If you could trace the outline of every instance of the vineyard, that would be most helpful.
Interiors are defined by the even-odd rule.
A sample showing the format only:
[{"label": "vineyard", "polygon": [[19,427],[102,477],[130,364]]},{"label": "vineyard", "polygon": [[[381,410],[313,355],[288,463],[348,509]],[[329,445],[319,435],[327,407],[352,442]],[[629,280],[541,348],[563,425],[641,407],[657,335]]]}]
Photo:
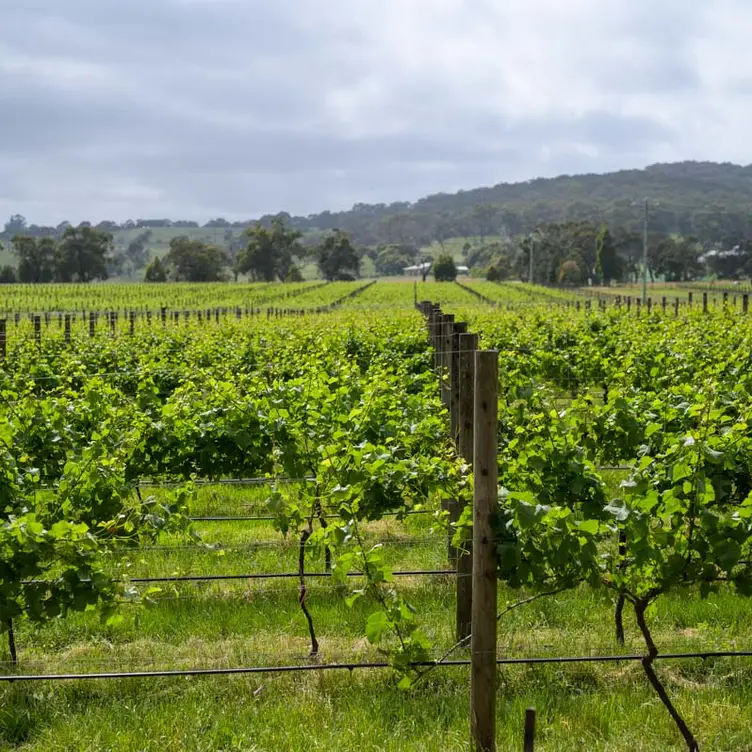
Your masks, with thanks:
[{"label": "vineyard", "polygon": [[535,750],[752,749],[752,321],[742,294],[669,291],[648,306],[605,293],[602,297],[511,283],[304,282],[294,284],[8,285],[0,302],[0,749],[83,750],[464,750],[470,748],[471,703],[482,702],[481,676],[491,682],[491,719],[478,716],[482,705],[472,704],[475,740],[489,729],[499,750],[534,749],[525,709],[536,708]]}]

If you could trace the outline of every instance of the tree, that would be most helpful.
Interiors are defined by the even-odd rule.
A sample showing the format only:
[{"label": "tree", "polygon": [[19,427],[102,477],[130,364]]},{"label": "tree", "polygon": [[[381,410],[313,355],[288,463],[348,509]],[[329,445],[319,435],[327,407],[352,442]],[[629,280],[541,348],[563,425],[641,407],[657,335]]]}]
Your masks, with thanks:
[{"label": "tree", "polygon": [[238,252],[235,269],[240,273],[248,273],[255,280],[271,282],[277,278],[285,282],[296,258],[303,258],[306,253],[299,241],[303,233],[287,227],[283,218],[276,217],[271,220],[271,227],[265,227],[260,221],[244,232],[248,239],[246,248]]},{"label": "tree", "polygon": [[152,261],[146,268],[144,282],[161,283],[167,281],[167,272],[160,258],[155,257]]},{"label": "tree", "polygon": [[59,281],[68,282],[72,281],[83,282],[88,282],[94,279],[107,279],[108,275],[107,267],[113,248],[113,242],[112,235],[97,230],[89,226],[80,225],[76,227],[67,227],[63,233],[58,249],[57,277]]},{"label": "tree", "polygon": [[12,284],[18,281],[16,270],[13,266],[9,265],[5,265],[0,268],[0,284]]},{"label": "tree", "polygon": [[605,285],[609,285],[612,280],[618,280],[622,278],[624,271],[624,264],[618,255],[614,239],[606,225],[603,225],[596,239],[596,256],[595,273],[599,280]]},{"label": "tree", "polygon": [[441,254],[433,265],[433,273],[434,277],[437,282],[451,281],[455,281],[457,276],[457,269],[453,257],[447,254]]},{"label": "tree", "polygon": [[177,281],[202,282],[208,282],[221,281],[223,270],[229,262],[226,252],[222,249],[184,236],[173,237],[170,243],[170,249],[163,262],[171,269],[173,278]]},{"label": "tree", "polygon": [[19,214],[15,214],[10,217],[9,221],[5,223],[4,229],[4,233],[10,236],[26,233],[27,225],[26,218]]},{"label": "tree", "polygon": [[138,269],[144,267],[148,262],[149,255],[148,250],[148,245],[152,234],[149,229],[139,235],[130,242],[126,250],[125,255],[128,262],[132,265],[133,269]]},{"label": "tree", "polygon": [[477,233],[481,240],[481,243],[484,243],[487,235],[493,234],[497,226],[497,215],[498,207],[488,204],[477,204],[472,211],[472,218]]},{"label": "tree", "polygon": [[359,276],[360,266],[360,259],[350,240],[349,234],[336,229],[324,237],[316,249],[317,265],[322,276],[329,281],[338,280],[353,280]]},{"label": "tree", "polygon": [[582,284],[582,272],[576,261],[572,260],[569,260],[562,263],[559,269],[558,280],[559,284],[575,286]]},{"label": "tree", "polygon": [[380,245],[377,250],[374,262],[377,274],[384,276],[392,276],[401,275],[405,267],[414,264],[418,254],[418,249],[411,245],[389,244],[387,245]]},{"label": "tree", "polygon": [[55,241],[50,238],[36,238],[24,235],[15,235],[12,240],[12,249],[18,260],[18,278],[21,283],[44,283],[53,281],[56,277],[57,249]]},{"label": "tree", "polygon": [[697,239],[692,237],[685,238],[673,237],[666,237],[650,249],[649,257],[650,265],[656,274],[664,276],[666,281],[672,282],[693,280],[702,275],[703,269],[699,259],[701,250]]},{"label": "tree", "polygon": [[510,275],[511,271],[511,265],[508,258],[502,255],[497,261],[497,262],[489,267],[486,273],[486,280],[497,282],[507,279]]}]

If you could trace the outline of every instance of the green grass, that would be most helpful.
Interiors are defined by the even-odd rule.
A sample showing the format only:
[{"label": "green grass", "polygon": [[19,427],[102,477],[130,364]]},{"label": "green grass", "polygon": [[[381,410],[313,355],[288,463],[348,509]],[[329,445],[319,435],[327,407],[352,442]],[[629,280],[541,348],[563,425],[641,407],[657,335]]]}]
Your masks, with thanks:
[{"label": "green grass", "polygon": [[[399,691],[389,670],[198,678],[85,681],[0,686],[0,750],[467,750],[469,670],[464,666],[436,670],[409,692]],[[297,604],[297,580],[240,581],[163,585],[151,607],[123,605],[121,623],[105,627],[93,613],[76,614],[42,627],[18,623],[17,638],[22,672],[87,671],[295,664],[311,662],[306,622]],[[539,750],[681,750],[680,736],[636,663],[501,668],[498,675],[498,749],[519,750],[525,707],[538,709]],[[534,602],[507,614],[499,624],[499,654],[505,656],[640,653],[642,648],[632,614],[626,612],[627,644],[622,650],[613,641],[613,605],[585,589]],[[705,750],[752,750],[752,661],[719,659],[659,662],[659,673]],[[133,556],[133,574],[294,571],[298,549],[294,540],[285,545],[270,521],[195,523],[205,543],[222,545],[220,550],[199,550],[181,539],[165,538],[157,550],[144,550]],[[746,648],[752,628],[752,602],[724,590],[703,601],[680,590],[659,600],[649,619],[662,652]],[[309,605],[321,645],[320,662],[381,660],[377,650],[364,639],[363,627],[372,605],[362,602],[349,609],[330,579],[309,580]],[[385,553],[395,569],[446,567],[446,537],[430,515],[414,515],[401,522],[392,519],[365,526],[369,541],[385,541]],[[454,643],[454,583],[452,577],[398,579],[397,586],[409,596],[438,651]],[[263,515],[264,488],[201,487],[190,509],[193,516]],[[322,571],[322,551],[308,553],[308,571]],[[500,588],[499,609],[521,596]],[[618,474],[609,475],[609,486],[616,489]]]}]

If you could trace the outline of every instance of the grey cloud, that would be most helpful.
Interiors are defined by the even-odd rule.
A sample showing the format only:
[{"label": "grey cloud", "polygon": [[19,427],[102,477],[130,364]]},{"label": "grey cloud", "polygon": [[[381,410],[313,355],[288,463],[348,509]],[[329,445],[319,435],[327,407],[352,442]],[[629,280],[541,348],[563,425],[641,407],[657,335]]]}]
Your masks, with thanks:
[{"label": "grey cloud", "polygon": [[[145,214],[203,219],[210,215],[247,216],[282,209],[303,213],[365,201],[413,200],[424,194],[561,172],[605,170],[650,161],[655,150],[677,139],[677,132],[647,115],[608,113],[597,100],[586,112],[511,115],[479,98],[448,88],[440,78],[416,77],[385,60],[377,70],[364,68],[363,35],[317,23],[314,31],[296,10],[301,0],[278,2],[184,2],[168,0],[10,0],[0,28],[0,53],[23,60],[69,60],[93,65],[102,77],[63,85],[22,66],[0,74],[0,212],[23,211],[35,222],[59,220],[66,216],[97,219],[98,211],[118,219]],[[639,1],[623,9],[622,33],[634,47],[634,55],[614,69],[606,60],[596,69],[582,72],[606,93],[660,92],[665,96],[700,85],[688,42],[696,31],[694,15],[674,0]],[[370,75],[380,77],[385,89],[383,109],[367,116],[363,133],[339,123],[325,102],[333,87],[357,86]],[[582,156],[580,143],[598,150],[598,158]],[[379,127],[381,120],[399,123],[399,128]],[[552,153],[546,161],[537,156],[544,146]]]}]

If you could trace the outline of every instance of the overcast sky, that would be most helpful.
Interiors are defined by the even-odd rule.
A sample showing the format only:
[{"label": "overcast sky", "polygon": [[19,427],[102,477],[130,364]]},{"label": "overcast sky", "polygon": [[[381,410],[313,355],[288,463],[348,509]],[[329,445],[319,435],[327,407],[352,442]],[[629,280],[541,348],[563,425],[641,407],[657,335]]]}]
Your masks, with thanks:
[{"label": "overcast sky", "polygon": [[426,194],[564,173],[597,172],[690,158],[751,163],[752,93],[751,0],[223,0],[3,0],[0,16],[0,220],[18,211],[35,223],[148,217],[241,219],[283,210],[298,214],[350,207],[355,202],[414,200]]}]

